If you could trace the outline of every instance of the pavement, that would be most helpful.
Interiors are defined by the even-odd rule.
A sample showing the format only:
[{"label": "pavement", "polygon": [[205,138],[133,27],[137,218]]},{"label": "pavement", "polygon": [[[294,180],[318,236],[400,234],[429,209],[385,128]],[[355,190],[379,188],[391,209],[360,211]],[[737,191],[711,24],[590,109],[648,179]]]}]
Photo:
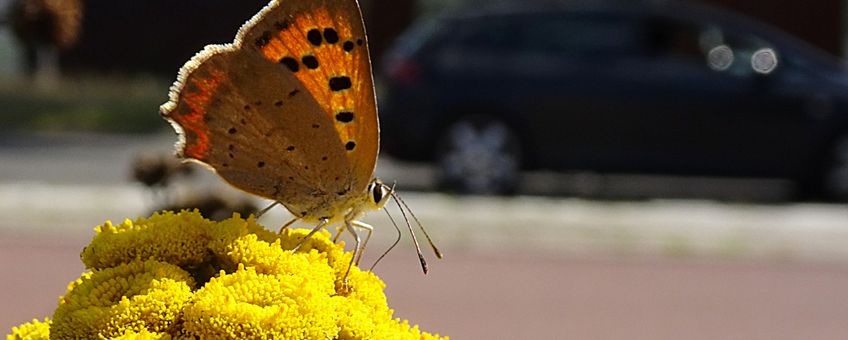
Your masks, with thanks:
[{"label": "pavement", "polygon": [[[842,339],[848,332],[848,215],[848,206],[835,204],[787,203],[755,204],[703,199],[662,199],[614,201],[552,196],[463,197],[409,190],[424,188],[432,183],[431,170],[381,159],[378,175],[390,182],[397,179],[403,196],[447,255],[442,261],[431,259],[431,274],[422,276],[409,237],[375,269],[388,285],[386,292],[397,316],[421,325],[424,330],[450,335],[456,339],[588,338],[595,339],[799,339]],[[93,234],[92,228],[108,220],[118,221],[146,214],[153,204],[148,190],[127,180],[130,161],[141,152],[169,152],[174,138],[171,134],[147,136],[59,135],[4,135],[0,137],[0,265],[7,279],[0,293],[0,329],[50,315],[58,297],[83,269],[77,255]],[[365,221],[377,227],[365,264],[397,236],[384,214],[371,213]],[[177,184],[176,195],[199,189],[238,194],[208,173]],[[268,226],[280,225],[288,215],[278,207],[259,221]]]}]

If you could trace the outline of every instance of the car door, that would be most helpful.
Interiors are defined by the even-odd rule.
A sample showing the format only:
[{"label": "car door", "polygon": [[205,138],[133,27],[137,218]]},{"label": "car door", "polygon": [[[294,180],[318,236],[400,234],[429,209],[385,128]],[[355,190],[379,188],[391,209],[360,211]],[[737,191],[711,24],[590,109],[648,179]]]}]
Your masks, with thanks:
[{"label": "car door", "polygon": [[754,176],[781,176],[781,169],[786,169],[786,160],[794,159],[800,151],[805,127],[803,98],[773,91],[776,83],[776,69],[781,66],[779,52],[767,42],[744,32],[731,32],[720,25],[709,21],[688,20],[684,17],[656,16],[646,22],[651,39],[650,54],[636,70],[637,88],[641,89],[639,105],[643,107],[641,115],[644,129],[636,143],[640,146],[644,171],[701,175]]},{"label": "car door", "polygon": [[640,66],[636,63],[645,55],[646,33],[638,18],[626,12],[586,10],[539,14],[523,23],[518,30],[520,35],[517,59],[524,75],[519,82],[532,89],[521,102],[521,111],[532,133],[529,142],[541,167],[567,170],[630,171],[643,158],[644,118],[646,108],[639,93],[643,74],[634,72]]},{"label": "car door", "polygon": [[804,123],[802,99],[774,91],[773,70],[754,70],[752,60],[753,54],[768,51],[779,59],[778,52],[765,42],[743,34],[729,34],[716,25],[690,21],[683,16],[657,16],[647,12],[608,11],[574,12],[541,16],[522,26],[523,41],[526,45],[523,67],[528,74],[524,81],[535,84],[536,91],[527,100],[524,113],[538,137],[534,148],[546,166],[562,169],[585,169],[609,172],[748,176],[777,175],[802,148]]}]

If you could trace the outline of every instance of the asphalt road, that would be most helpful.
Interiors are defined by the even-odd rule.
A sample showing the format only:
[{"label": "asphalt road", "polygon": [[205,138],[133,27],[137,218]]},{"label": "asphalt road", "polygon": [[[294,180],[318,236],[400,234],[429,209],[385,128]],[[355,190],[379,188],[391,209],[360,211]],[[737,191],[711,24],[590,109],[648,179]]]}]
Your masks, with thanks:
[{"label": "asphalt road", "polygon": [[[810,263],[689,258],[540,256],[531,251],[483,253],[449,248],[445,259],[431,264],[431,274],[422,275],[412,252],[395,252],[376,269],[387,284],[386,292],[395,316],[411,320],[425,330],[450,335],[454,339],[785,339],[843,339],[848,332],[848,292],[848,268],[842,263]],[[61,240],[10,240],[5,238],[0,243],[0,266],[4,274],[0,313],[0,328],[8,331],[13,325],[50,315],[67,283],[78,277],[83,268],[77,259],[81,245]]]},{"label": "asphalt road", "polygon": [[[432,260],[430,275],[422,276],[408,237],[376,270],[387,283],[389,302],[399,316],[420,324],[422,329],[447,334],[456,339],[578,338],[605,339],[842,339],[848,332],[848,225],[848,206],[819,204],[757,204],[688,199],[621,201],[531,196],[508,198],[466,198],[404,190],[429,185],[428,169],[400,165],[381,160],[380,176],[399,180],[405,198],[447,255],[443,261]],[[145,214],[151,205],[149,192],[127,181],[130,160],[138,153],[170,150],[171,136],[136,137],[118,136],[5,136],[0,137],[0,269],[5,274],[0,295],[0,330],[50,314],[60,293],[82,270],[78,253],[92,235],[92,228],[106,220],[119,220]],[[396,236],[384,214],[371,214],[366,221],[377,227],[365,263],[374,258]],[[229,191],[211,175],[179,183],[176,195],[192,190]],[[272,227],[286,220],[285,212],[278,208],[260,221]]]}]

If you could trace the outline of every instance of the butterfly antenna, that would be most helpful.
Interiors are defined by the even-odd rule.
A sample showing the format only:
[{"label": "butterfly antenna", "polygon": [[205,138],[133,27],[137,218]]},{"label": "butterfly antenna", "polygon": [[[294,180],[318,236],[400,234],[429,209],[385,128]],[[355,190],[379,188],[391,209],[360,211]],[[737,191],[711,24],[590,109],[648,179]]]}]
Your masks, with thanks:
[{"label": "butterfly antenna", "polygon": [[396,192],[392,191],[391,194],[395,198],[396,202],[399,201],[403,205],[413,218],[416,223],[427,239],[429,244],[431,247],[437,258],[442,259],[443,255],[435,245],[431,238],[424,228],[423,225],[413,212],[403,200]]},{"label": "butterfly antenna", "polygon": [[392,196],[395,200],[394,200],[398,207],[404,219],[412,237],[424,274],[428,272],[427,264],[420,249],[419,243],[406,214],[398,199],[396,194],[391,190]]},{"label": "butterfly antenna", "polygon": [[385,207],[383,210],[385,211],[388,217],[395,228],[397,232],[397,237],[393,244],[375,261],[369,269],[369,271],[373,271],[373,270],[380,261],[400,242],[401,238],[401,231],[399,227],[388,211]]}]

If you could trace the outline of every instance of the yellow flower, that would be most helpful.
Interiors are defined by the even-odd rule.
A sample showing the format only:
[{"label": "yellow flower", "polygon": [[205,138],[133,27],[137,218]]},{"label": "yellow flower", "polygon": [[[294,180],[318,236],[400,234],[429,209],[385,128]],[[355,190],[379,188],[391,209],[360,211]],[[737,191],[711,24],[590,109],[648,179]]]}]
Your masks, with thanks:
[{"label": "yellow flower", "polygon": [[205,219],[196,211],[185,211],[178,214],[170,212],[156,213],[148,219],[142,218],[132,221],[128,219],[119,225],[114,225],[108,221],[104,224],[95,228],[97,233],[91,243],[82,251],[81,258],[88,269],[100,269],[112,267],[138,259],[146,260],[151,258],[183,267],[195,266],[206,260],[207,253],[206,248],[209,241],[208,231],[209,225],[214,223]]},{"label": "yellow flower", "polygon": [[[207,232],[210,236],[210,241],[209,248],[213,250],[221,250],[236,239],[249,234],[255,234],[261,240],[268,242],[272,242],[278,238],[277,233],[268,230],[256,223],[255,219],[252,215],[246,219],[241,218],[238,213],[234,213],[232,217],[223,221],[210,223],[207,228]],[[185,214],[189,212],[183,212],[179,214]]]},{"label": "yellow flower", "polygon": [[232,218],[210,225],[208,229],[210,240],[208,247],[208,252],[214,255],[217,262],[215,264],[217,270],[223,270],[227,272],[231,272],[235,270],[239,262],[233,259],[229,254],[237,247],[239,247],[244,237],[249,236],[256,240],[262,240],[266,242],[274,242],[278,237],[276,233],[269,231],[257,224],[252,216],[245,220],[241,218],[238,214],[234,214]]},{"label": "yellow flower", "polygon": [[[308,252],[314,249],[319,252],[326,254],[328,263],[335,271],[340,280],[347,269],[353,254],[350,252],[344,252],[344,243],[336,244],[331,241],[329,232],[325,230],[321,230],[320,232],[316,233],[302,244],[298,251],[301,252]],[[285,249],[292,249],[311,231],[307,229],[285,229],[280,234],[281,245]],[[340,283],[338,288],[341,288]]]},{"label": "yellow flower", "polygon": [[333,298],[344,300],[338,303],[340,307],[340,324],[341,328],[338,339],[439,339],[439,335],[433,335],[420,331],[417,326],[410,327],[408,321],[392,318],[393,312],[386,303],[386,297],[383,291],[386,284],[371,272],[364,272],[356,268],[352,268],[350,276],[351,293],[346,296],[337,296]]},{"label": "yellow flower", "polygon": [[333,291],[332,273],[325,267],[329,279],[315,281],[311,280],[312,272],[305,275],[295,272],[280,275],[258,273],[254,267],[246,268],[242,264],[235,273],[222,275],[212,280],[195,293],[194,302],[185,309],[185,328],[188,334],[204,338],[259,339],[317,339],[334,338],[337,332],[335,308],[329,292]]},{"label": "yellow flower", "polygon": [[43,322],[36,319],[34,319],[30,322],[12,328],[12,333],[6,336],[6,340],[46,340],[50,339],[50,320],[46,318]]},{"label": "yellow flower", "polygon": [[141,329],[143,330],[137,331],[128,330],[121,335],[109,338],[111,340],[168,340],[173,339],[171,335],[167,333],[151,332],[145,329]]},{"label": "yellow flower", "polygon": [[297,253],[290,250],[310,231],[287,229],[279,234],[266,230],[252,218],[244,219],[237,214],[221,223],[204,219],[196,212],[184,212],[164,213],[115,226],[108,222],[97,228],[97,234],[81,256],[85,264],[94,270],[71,283],[54,314],[52,323],[33,322],[14,329],[9,339],[46,339],[48,328],[53,339],[76,338],[159,339],[206,338],[259,339],[435,339],[439,337],[421,331],[404,320],[394,319],[383,291],[386,285],[374,274],[352,266],[347,288],[341,284],[353,253],[344,251],[344,245],[332,242],[328,231],[318,232],[302,244]]},{"label": "yellow flower", "polygon": [[152,260],[133,262],[84,274],[81,278],[70,284],[68,293],[60,299],[59,305],[54,313],[51,328],[51,337],[59,339],[66,338],[94,338],[99,336],[110,337],[122,335],[128,331],[140,331],[145,329],[156,332],[172,332],[179,326],[183,308],[191,298],[194,281],[188,273],[176,266]]}]

